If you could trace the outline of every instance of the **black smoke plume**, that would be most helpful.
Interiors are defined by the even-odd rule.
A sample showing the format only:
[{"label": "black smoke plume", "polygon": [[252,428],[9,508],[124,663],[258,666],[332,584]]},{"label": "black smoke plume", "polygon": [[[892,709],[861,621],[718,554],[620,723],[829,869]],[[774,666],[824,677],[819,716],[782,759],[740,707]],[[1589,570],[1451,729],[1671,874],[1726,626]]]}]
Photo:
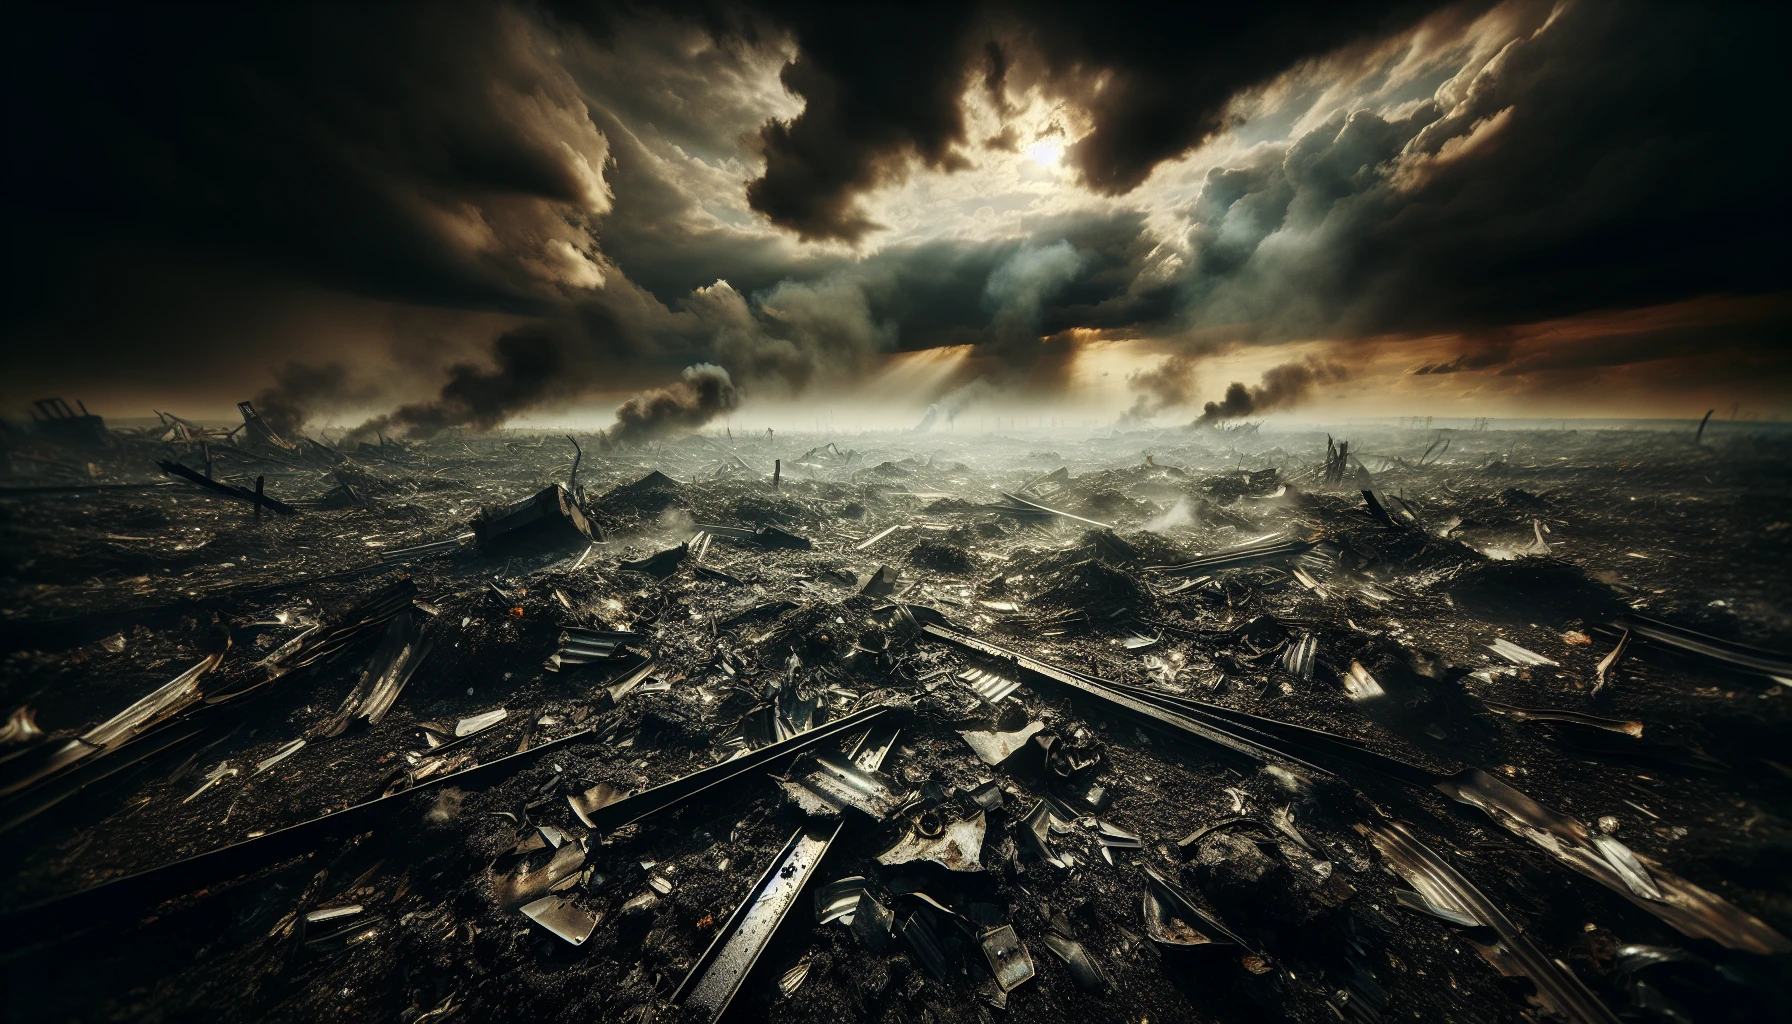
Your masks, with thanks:
[{"label": "black smoke plume", "polygon": [[374,389],[352,383],[348,370],[340,363],[311,364],[292,362],[273,371],[274,385],[258,392],[252,400],[255,408],[274,430],[283,435],[297,434],[317,416],[370,400],[374,397]]},{"label": "black smoke plume", "polygon": [[1318,385],[1344,379],[1347,374],[1342,365],[1310,357],[1303,361],[1278,365],[1264,372],[1259,385],[1250,388],[1241,382],[1231,382],[1221,402],[1207,402],[1195,425],[1210,425],[1221,421],[1292,408],[1304,403]]},{"label": "black smoke plume", "polygon": [[713,364],[699,364],[684,369],[681,379],[661,388],[648,390],[629,399],[616,411],[617,421],[603,436],[612,444],[634,444],[682,429],[695,429],[739,407],[740,395],[727,370]]},{"label": "black smoke plume", "polygon": [[448,379],[435,401],[404,405],[392,413],[363,423],[351,437],[391,431],[413,438],[428,438],[452,427],[465,427],[480,431],[493,429],[512,416],[570,391],[565,358],[556,340],[540,328],[521,328],[500,336],[492,347],[493,367],[487,368],[469,362],[452,365]]}]

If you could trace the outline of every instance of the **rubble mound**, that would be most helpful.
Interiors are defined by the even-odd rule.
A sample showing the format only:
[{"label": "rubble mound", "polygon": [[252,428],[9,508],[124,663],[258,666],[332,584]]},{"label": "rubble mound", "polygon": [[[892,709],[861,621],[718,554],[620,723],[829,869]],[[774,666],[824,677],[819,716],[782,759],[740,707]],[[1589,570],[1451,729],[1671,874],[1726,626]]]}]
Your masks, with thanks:
[{"label": "rubble mound", "polygon": [[1467,614],[1488,622],[1517,624],[1538,623],[1559,626],[1571,619],[1602,621],[1624,614],[1625,606],[1610,588],[1590,578],[1578,567],[1555,558],[1534,558],[1484,562],[1462,571],[1450,585],[1449,594],[1455,605]]},{"label": "rubble mound", "polygon": [[1275,491],[1280,484],[1278,471],[1274,467],[1258,471],[1237,471],[1203,478],[1199,484],[1200,489],[1221,505],[1232,504],[1242,497],[1267,495]]},{"label": "rubble mound", "polygon": [[1132,562],[1137,565],[1172,565],[1188,561],[1194,556],[1156,532],[1141,530],[1133,530],[1116,534],[1117,539],[1129,547],[1133,553]]},{"label": "rubble mound", "polygon": [[1146,593],[1142,585],[1130,575],[1095,559],[1089,558],[1051,569],[1039,567],[1041,585],[1035,600],[1046,605],[1086,609],[1108,609],[1135,606],[1145,601]]},{"label": "rubble mound", "polygon": [[973,566],[965,549],[954,544],[931,541],[921,541],[909,551],[909,559],[914,565],[939,571],[957,573],[969,571]]},{"label": "rubble mound", "polygon": [[633,483],[617,487],[605,493],[594,504],[596,508],[614,515],[627,516],[632,513],[636,515],[656,515],[673,505],[682,503],[682,484],[656,470]]},{"label": "rubble mound", "polygon": [[771,524],[794,524],[805,518],[807,510],[801,503],[787,498],[765,497],[749,495],[739,498],[734,507],[734,513],[740,521],[758,525]]},{"label": "rubble mound", "polygon": [[1528,510],[1543,510],[1548,508],[1548,503],[1544,498],[1519,488],[1507,488],[1498,495],[1499,504],[1512,508]]}]

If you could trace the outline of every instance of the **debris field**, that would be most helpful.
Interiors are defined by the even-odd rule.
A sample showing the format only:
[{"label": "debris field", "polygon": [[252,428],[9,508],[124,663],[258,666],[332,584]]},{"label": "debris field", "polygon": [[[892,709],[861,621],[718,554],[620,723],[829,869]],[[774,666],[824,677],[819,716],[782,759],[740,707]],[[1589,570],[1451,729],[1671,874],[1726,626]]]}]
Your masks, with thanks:
[{"label": "debris field", "polygon": [[1773,1019],[1792,991],[1791,658],[1792,437],[1730,431],[1354,428],[1351,437],[1269,428],[1000,434],[694,435],[626,449],[588,438],[514,432],[342,445],[280,437],[248,407],[231,432],[166,416],[154,430],[108,429],[58,405],[55,429],[6,439],[12,472],[0,490],[0,864],[0,958],[7,1020],[190,1019],[972,1021],[1739,1021]]}]

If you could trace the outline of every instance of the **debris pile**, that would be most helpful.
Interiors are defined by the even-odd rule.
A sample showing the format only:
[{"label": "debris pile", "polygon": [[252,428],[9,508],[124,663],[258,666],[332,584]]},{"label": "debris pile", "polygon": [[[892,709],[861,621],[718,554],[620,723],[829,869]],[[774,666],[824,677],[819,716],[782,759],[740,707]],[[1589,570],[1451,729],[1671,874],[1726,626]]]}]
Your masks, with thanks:
[{"label": "debris pile", "polygon": [[334,444],[278,433],[246,403],[232,430],[161,414],[153,428],[119,427],[52,401],[31,432],[8,436],[0,750],[0,943],[20,1019],[216,1015],[317,1019],[353,999],[403,1021],[579,1016],[636,1020],[780,1019],[1522,1020],[1762,1020],[1791,990],[1786,733],[1792,722],[1786,483],[1792,444],[1771,435],[1706,443],[1645,431],[1265,433],[1262,429],[1039,436],[686,437],[641,448],[520,432]]}]

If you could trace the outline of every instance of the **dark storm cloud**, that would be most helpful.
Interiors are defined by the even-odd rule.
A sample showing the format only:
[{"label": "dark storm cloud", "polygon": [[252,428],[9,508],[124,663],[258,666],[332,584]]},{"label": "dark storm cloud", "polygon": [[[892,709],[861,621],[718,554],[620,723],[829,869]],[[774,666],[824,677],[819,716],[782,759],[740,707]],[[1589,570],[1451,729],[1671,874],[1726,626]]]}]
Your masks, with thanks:
[{"label": "dark storm cloud", "polygon": [[[1514,329],[1543,320],[1781,287],[1784,140],[1760,115],[1773,95],[1781,14],[1601,2],[1501,7],[1509,45],[1489,62],[1455,41],[1481,8],[1453,8],[1416,36],[1434,63],[1409,94],[1376,95],[1406,50],[1385,37],[1425,7],[1293,4],[1232,8],[971,5],[900,11],[767,2],[653,8],[489,6],[61,11],[38,7],[10,16],[8,224],[13,254],[5,325],[26,381],[50,380],[37,363],[128,374],[161,357],[195,382],[253,365],[287,367],[260,400],[285,423],[367,402],[372,379],[401,430],[488,425],[580,395],[651,386],[697,363],[719,363],[741,393],[790,394],[864,378],[889,351],[969,344],[989,387],[1058,388],[1079,336],[1242,341],[1453,335],[1465,342],[1430,354],[1416,373],[1528,372],[1649,360],[1667,335],[1631,329],[1577,355]],[[968,140],[965,103],[1000,120],[1038,114],[1040,100],[1062,105],[1068,175],[1036,196],[1035,214],[908,223],[867,251],[799,240],[869,240],[876,191],[926,167],[944,173],[1036,142],[1038,123]],[[389,355],[407,377],[374,378],[345,348],[309,353],[298,330],[260,329],[238,277],[295,306],[326,292],[459,316]],[[1171,174],[1135,187],[1282,85],[1238,96],[1282,74],[1290,101],[1243,128],[1267,126],[1178,211]],[[1174,374],[1134,382],[1150,410],[1182,403]],[[1335,111],[1299,106],[1336,86]],[[1318,125],[1282,142],[1280,124]],[[150,287],[151,271],[187,284]]]},{"label": "dark storm cloud", "polygon": [[912,163],[943,171],[967,167],[969,162],[956,148],[965,142],[961,103],[968,67],[980,51],[968,32],[975,16],[972,6],[960,4],[917,9],[865,5],[793,6],[788,13],[802,52],[782,73],[785,88],[804,99],[804,111],[790,121],[770,121],[761,131],[760,142],[766,161],[765,174],[748,185],[747,196],[753,208],[803,238],[856,241],[877,226],[857,205],[859,195],[906,175]]},{"label": "dark storm cloud", "polygon": [[1193,262],[1184,297],[1196,324],[1255,323],[1264,339],[1456,332],[1468,337],[1461,355],[1423,369],[1430,374],[1501,366],[1506,358],[1501,329],[1584,311],[1649,306],[1709,292],[1749,293],[1784,287],[1779,253],[1788,206],[1777,177],[1786,151],[1782,133],[1762,130],[1759,98],[1775,94],[1773,45],[1754,16],[1678,5],[1582,3],[1533,8],[1527,25],[1497,57],[1430,99],[1386,117],[1369,110],[1343,111],[1286,145],[1260,147],[1247,162],[1212,171],[1189,215]]},{"label": "dark storm cloud", "polygon": [[468,3],[433,7],[122,6],[101,12],[33,6],[11,30],[9,123],[37,158],[13,163],[8,218],[74,261],[98,238],[131,237],[183,252],[258,264],[359,293],[433,303],[533,309],[591,281],[589,221],[609,207],[600,172],[608,152],[572,82],[545,53],[528,19],[506,8]]},{"label": "dark storm cloud", "polygon": [[1104,195],[1122,195],[1140,186],[1158,165],[1194,149],[1224,127],[1228,104],[1238,92],[1278,74],[1300,60],[1337,49],[1364,36],[1389,33],[1409,23],[1438,3],[1293,2],[1281,3],[1149,6],[1126,17],[1101,4],[1070,4],[1045,8],[1017,7],[1018,37],[1038,50],[1048,90],[1086,110],[1092,128],[1066,154],[1086,187]]},{"label": "dark storm cloud", "polygon": [[[1083,184],[1100,194],[1121,195],[1139,186],[1157,165],[1197,147],[1222,126],[1226,106],[1238,91],[1273,75],[1300,59],[1326,52],[1360,36],[1399,28],[1436,3],[1287,2],[1223,5],[949,4],[897,8],[856,5],[761,5],[769,17],[790,25],[802,53],[783,73],[784,85],[807,102],[799,116],[766,124],[759,136],[767,168],[747,189],[751,207],[803,238],[856,242],[878,226],[861,208],[858,197],[882,185],[904,179],[915,165],[946,171],[968,167],[962,100],[975,80],[998,112],[1010,112],[1006,85],[1020,62],[1054,94],[1085,110],[1094,128],[1069,154]],[[984,145],[1008,149],[1016,140],[999,134]]]},{"label": "dark storm cloud", "polygon": [[1001,384],[1028,381],[1034,390],[1050,390],[1059,384],[1066,344],[1042,344],[1040,340],[1079,327],[1114,327],[1155,322],[1170,314],[1174,285],[1149,280],[1142,273],[1156,245],[1138,212],[1122,213],[1041,218],[1029,225],[1024,237],[983,241],[949,240],[895,245],[807,281],[791,280],[748,296],[728,285],[700,289],[683,307],[714,330],[714,352],[744,383],[793,390],[851,378],[870,368],[878,352],[970,344]]}]

